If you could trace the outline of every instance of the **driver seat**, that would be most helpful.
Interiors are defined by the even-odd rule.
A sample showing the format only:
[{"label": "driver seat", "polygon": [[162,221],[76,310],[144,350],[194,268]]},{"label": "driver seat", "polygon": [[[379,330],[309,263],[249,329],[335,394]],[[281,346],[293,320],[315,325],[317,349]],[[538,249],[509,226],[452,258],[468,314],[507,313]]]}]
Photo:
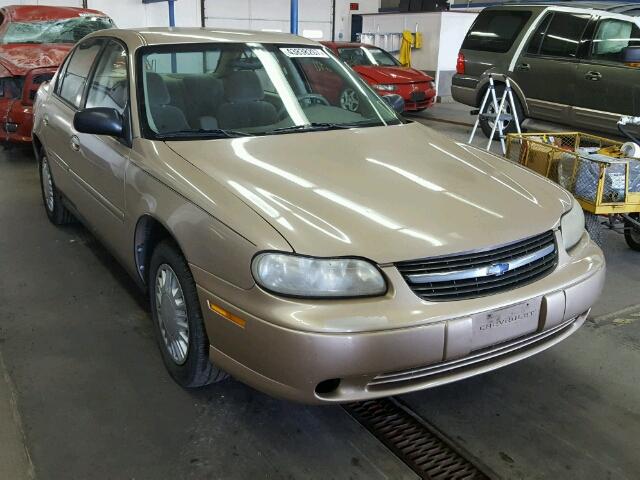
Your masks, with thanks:
[{"label": "driver seat", "polygon": [[278,115],[274,105],[264,100],[265,93],[258,76],[253,70],[242,70],[234,72],[225,79],[225,102],[220,105],[217,116],[220,128],[225,129],[251,128],[273,124],[278,121]]}]

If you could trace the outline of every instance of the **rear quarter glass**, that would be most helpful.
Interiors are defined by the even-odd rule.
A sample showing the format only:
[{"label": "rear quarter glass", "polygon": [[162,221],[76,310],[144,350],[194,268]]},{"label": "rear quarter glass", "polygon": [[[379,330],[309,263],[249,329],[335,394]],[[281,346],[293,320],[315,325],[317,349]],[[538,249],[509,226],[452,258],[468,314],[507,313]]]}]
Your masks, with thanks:
[{"label": "rear quarter glass", "polygon": [[509,51],[520,34],[529,21],[532,15],[532,11],[518,10],[484,10],[478,17],[470,29],[463,43],[462,48],[464,50],[484,51],[498,53],[505,53]]}]

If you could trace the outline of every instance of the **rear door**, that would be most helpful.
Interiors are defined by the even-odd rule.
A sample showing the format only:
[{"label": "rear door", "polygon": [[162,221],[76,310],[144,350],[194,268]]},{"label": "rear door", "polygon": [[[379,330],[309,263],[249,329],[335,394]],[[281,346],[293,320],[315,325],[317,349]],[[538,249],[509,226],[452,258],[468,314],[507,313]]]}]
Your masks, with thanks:
[{"label": "rear door", "polygon": [[43,117],[44,135],[52,169],[53,176],[57,186],[71,202],[78,206],[83,204],[84,192],[76,173],[78,166],[82,161],[78,140],[78,135],[73,128],[73,117],[82,104],[90,71],[104,44],[104,40],[96,39],[89,39],[79,43],[70,54],[58,76],[54,90],[47,103]]},{"label": "rear door", "polygon": [[587,58],[583,59],[578,69],[575,107],[573,111],[574,122],[580,127],[593,130],[613,132],[617,131],[616,123],[621,115],[640,115],[640,68],[622,63],[622,56],[624,48],[632,46],[640,46],[640,28],[631,18],[617,17],[602,17],[598,19],[593,39],[588,48]]},{"label": "rear door", "polygon": [[567,123],[570,116],[570,110],[575,98],[576,79],[579,62],[580,47],[585,30],[591,19],[591,14],[557,11],[549,11],[544,17],[516,62],[512,76],[523,92],[528,102],[530,117]]}]

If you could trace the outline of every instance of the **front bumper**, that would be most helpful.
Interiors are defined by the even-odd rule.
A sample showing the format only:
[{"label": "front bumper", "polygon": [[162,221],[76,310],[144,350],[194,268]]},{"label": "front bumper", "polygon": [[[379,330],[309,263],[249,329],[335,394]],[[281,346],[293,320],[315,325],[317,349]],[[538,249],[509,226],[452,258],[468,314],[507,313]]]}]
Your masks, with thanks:
[{"label": "front bumper", "polygon": [[405,104],[405,111],[412,111],[423,110],[430,107],[434,104],[436,95],[435,89],[429,87],[428,82],[419,82],[421,83],[409,84],[400,84],[396,85],[396,90],[392,92],[378,92],[383,95],[388,94],[397,94],[403,97]]},{"label": "front bumper", "polygon": [[[453,382],[518,361],[552,346],[575,332],[584,322],[604,283],[605,264],[602,252],[585,236],[569,255],[562,250],[556,270],[538,281],[510,291],[477,299],[435,303],[422,301],[409,290],[395,267],[384,267],[393,287],[387,297],[377,300],[315,302],[312,306],[296,300],[276,298],[257,288],[246,290],[234,303],[224,300],[203,286],[215,279],[192,265],[211,342],[210,357],[214,363],[247,384],[273,395],[307,403],[340,403],[400,394]],[[538,297],[543,298],[537,331],[487,348],[471,351],[469,339],[472,334],[469,318],[478,314]],[[245,321],[241,326],[208,309],[210,304],[218,305]],[[340,324],[348,324],[357,316],[368,326],[368,331],[339,331]],[[232,290],[227,283],[214,291],[229,294]],[[248,312],[262,311],[260,317]],[[321,328],[323,316],[327,323]]]}]

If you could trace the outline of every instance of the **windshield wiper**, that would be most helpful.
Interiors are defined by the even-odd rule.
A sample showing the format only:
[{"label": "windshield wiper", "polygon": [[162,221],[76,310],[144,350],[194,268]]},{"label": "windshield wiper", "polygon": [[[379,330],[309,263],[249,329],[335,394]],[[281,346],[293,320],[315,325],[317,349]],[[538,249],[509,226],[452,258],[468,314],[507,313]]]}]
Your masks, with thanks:
[{"label": "windshield wiper", "polygon": [[333,123],[313,122],[309,124],[289,126],[275,129],[271,131],[265,132],[262,134],[275,134],[301,132],[322,131],[334,130],[349,129],[370,126],[383,126],[381,122],[376,121],[374,122],[350,123],[339,124],[341,123]]},{"label": "windshield wiper", "polygon": [[233,130],[217,129],[187,129],[185,130],[158,134],[159,139],[167,139],[190,138],[194,137],[213,138],[234,138],[251,136],[253,135],[247,133]]}]

